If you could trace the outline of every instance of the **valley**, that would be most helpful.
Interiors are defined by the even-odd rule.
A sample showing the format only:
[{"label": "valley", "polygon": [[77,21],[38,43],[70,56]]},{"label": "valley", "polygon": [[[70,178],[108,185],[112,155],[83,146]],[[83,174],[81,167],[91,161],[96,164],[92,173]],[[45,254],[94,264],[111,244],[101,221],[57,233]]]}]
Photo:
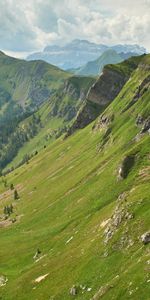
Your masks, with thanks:
[{"label": "valley", "polygon": [[[105,66],[103,75],[98,78],[88,77],[79,77],[42,62],[12,62],[13,66],[12,71],[7,73],[7,60],[12,58],[1,56],[0,86],[2,90],[0,116],[6,116],[7,106],[11,103],[16,121],[16,109],[21,109],[17,112],[18,118],[15,128],[9,127],[9,140],[1,142],[0,155],[1,170],[0,185],[0,221],[1,239],[0,255],[1,259],[0,274],[0,299],[5,300],[53,300],[83,299],[87,300],[112,299],[116,300],[137,299],[148,300],[150,292],[150,275],[149,271],[150,259],[149,245],[150,193],[149,185],[150,179],[150,54],[131,58],[123,63]],[[19,128],[26,128],[26,132],[33,131],[26,141],[20,145],[12,158],[3,165],[3,157],[9,144],[12,152],[12,137]],[[34,154],[20,165],[16,165],[28,154]],[[6,175],[5,171],[12,166],[16,168]],[[16,63],[20,64],[18,73]],[[41,68],[45,69],[41,77]],[[33,85],[31,79],[36,78]]]}]

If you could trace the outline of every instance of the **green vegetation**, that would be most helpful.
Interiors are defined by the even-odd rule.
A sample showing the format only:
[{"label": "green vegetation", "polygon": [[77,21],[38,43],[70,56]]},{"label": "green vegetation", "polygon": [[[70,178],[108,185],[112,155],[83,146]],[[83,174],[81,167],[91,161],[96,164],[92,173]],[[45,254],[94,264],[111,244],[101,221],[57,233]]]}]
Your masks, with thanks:
[{"label": "green vegetation", "polygon": [[41,149],[41,145],[45,144],[58,137],[66,130],[68,123],[72,121],[75,116],[90,85],[94,82],[92,78],[86,78],[81,80],[77,77],[72,78],[70,74],[59,69],[42,61],[31,61],[29,62],[9,57],[1,52],[0,55],[0,170],[4,170],[6,166],[11,169],[20,165],[26,161],[26,153],[28,153],[29,158],[33,156],[35,152]]},{"label": "green vegetation", "polygon": [[[63,141],[61,137],[41,149],[38,155],[31,158],[29,163],[23,165],[6,176],[1,178],[0,187],[1,228],[1,238],[0,257],[2,257],[0,275],[9,280],[1,288],[1,299],[8,300],[42,300],[69,300],[73,297],[69,292],[74,285],[78,291],[74,298],[83,300],[96,299],[135,300],[140,299],[147,300],[150,293],[149,282],[149,244],[144,245],[141,240],[141,235],[149,230],[149,222],[150,218],[149,201],[150,194],[149,187],[150,176],[149,153],[150,138],[148,130],[144,134],[140,133],[143,125],[137,125],[136,120],[139,115],[143,117],[144,121],[149,117],[150,111],[149,84],[142,94],[133,105],[129,106],[136,93],[139,86],[149,75],[150,69],[150,55],[142,58],[140,65],[132,74],[130,78],[114,101],[107,108],[97,120]],[[15,207],[15,215],[16,221],[4,220],[3,213],[4,207],[11,204]],[[119,170],[122,164],[127,161],[125,178],[118,178]],[[13,200],[14,191],[9,188],[12,182],[20,197],[18,201]],[[134,163],[129,161],[126,157],[134,157]],[[43,113],[47,114],[44,106]]]}]

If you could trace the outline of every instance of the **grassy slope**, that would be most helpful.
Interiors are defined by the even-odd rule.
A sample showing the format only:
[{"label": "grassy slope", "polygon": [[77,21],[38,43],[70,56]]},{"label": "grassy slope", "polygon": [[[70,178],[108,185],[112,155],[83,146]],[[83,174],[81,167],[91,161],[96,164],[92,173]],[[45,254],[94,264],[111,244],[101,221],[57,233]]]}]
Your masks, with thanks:
[{"label": "grassy slope", "polygon": [[[50,142],[54,141],[55,137],[53,134],[56,129],[57,132],[58,128],[63,127],[63,126],[68,124],[69,123],[64,121],[64,118],[58,117],[48,117],[48,113],[50,113],[50,106],[48,102],[47,102],[38,110],[37,115],[40,115],[41,119],[42,126],[43,127],[39,128],[39,132],[30,140],[23,145],[19,150],[17,154],[11,162],[6,166],[5,171],[13,166],[14,166],[18,165],[25,155],[28,154],[30,155],[36,151],[40,151],[43,147],[44,145],[48,146]],[[29,123],[32,116],[24,120],[20,126],[24,126],[24,125]]]},{"label": "grassy slope", "polygon": [[26,61],[13,58],[0,53],[0,87],[10,94],[12,100],[16,101],[19,103],[24,105],[29,103],[33,100],[30,97],[30,90],[34,90],[35,88],[46,89],[51,90],[58,89],[65,79],[67,79],[70,75],[56,67],[42,61],[32,61],[28,62]]},{"label": "grassy slope", "polygon": [[[60,95],[58,98],[54,95],[50,100],[45,102],[39,109],[36,114],[41,117],[42,128],[40,128],[38,134],[31,140],[25,143],[19,150],[17,154],[11,162],[6,166],[5,171],[13,166],[15,166],[23,159],[24,155],[28,153],[30,155],[36,151],[42,150],[43,145],[47,145],[51,142],[55,140],[55,136],[54,131],[57,131],[65,126],[68,126],[74,119],[72,113],[70,119],[68,117],[70,113],[67,111],[69,107],[71,112],[74,108],[77,112],[84,100],[79,97],[77,98],[67,92],[65,93],[61,90],[56,94]],[[72,86],[77,94],[77,91],[79,94],[83,92],[85,95],[90,87],[93,83],[95,79],[88,77],[83,77],[73,76],[68,79],[68,84]],[[20,125],[24,126],[29,123],[32,118],[32,114],[31,116],[23,121]],[[52,112],[56,105],[58,108],[57,112],[53,117]]]},{"label": "grassy slope", "polygon": [[[82,284],[93,289],[89,292],[79,292],[76,298],[88,300],[98,291],[100,287],[109,284],[113,286],[104,293],[103,299],[128,300],[147,299],[150,291],[148,281],[149,269],[147,261],[149,246],[144,246],[139,239],[140,234],[148,230],[150,214],[149,209],[149,137],[147,133],[137,142],[132,140],[139,131],[134,122],[138,113],[146,116],[150,110],[150,104],[148,92],[133,106],[124,113],[120,113],[131,100],[138,84],[148,74],[148,69],[135,71],[132,78],[124,87],[121,93],[106,110],[107,115],[114,113],[115,117],[111,125],[111,133],[105,145],[101,148],[105,131],[92,132],[92,124],[64,141],[60,139],[41,151],[39,155],[30,161],[29,165],[25,165],[11,173],[7,178],[9,185],[12,181],[17,187],[21,198],[17,202],[12,201],[12,195],[1,196],[1,208],[7,203],[13,202],[16,212],[20,217],[20,221],[7,228],[1,228],[1,244],[0,253],[2,260],[0,272],[8,277],[8,284],[1,288],[3,300],[49,299],[64,300],[73,298],[69,295],[69,288],[74,284]],[[131,210],[135,215],[134,219],[122,224],[108,244],[104,246],[104,230],[101,226],[102,222],[110,218],[117,203],[117,198],[124,191],[128,191],[127,198]],[[133,168],[126,179],[117,181],[117,171],[121,161],[128,153],[135,153],[137,157]],[[121,238],[127,229],[129,237],[133,242],[133,246],[126,244],[120,248]],[[45,256],[38,262],[34,262],[33,257],[38,246]],[[48,273],[47,278],[39,283],[34,282],[35,278]],[[1,182],[0,193],[7,191]],[[73,238],[70,242],[66,243],[72,236]]]},{"label": "grassy slope", "polygon": [[[86,92],[93,83],[93,78],[80,78],[63,71],[56,67],[42,61],[32,61],[28,62],[23,60],[12,58],[0,52],[0,116],[6,116],[9,102],[20,104],[25,107],[31,104],[32,109],[36,110],[36,106],[40,105],[38,108],[38,113],[41,117],[42,124],[42,128],[39,128],[39,133],[31,140],[23,145],[19,150],[16,157],[14,159],[10,164],[6,166],[6,169],[19,163],[23,158],[26,153],[30,154],[37,150],[39,151],[43,146],[43,144],[47,144],[46,137],[50,132],[58,129],[68,124],[70,120],[72,120],[80,106],[82,101],[73,96],[75,95],[64,94],[64,88],[67,83],[72,85],[76,92],[80,93],[82,90],[86,95]],[[28,124],[32,117],[31,116],[18,125],[23,126]],[[52,115],[51,112],[55,109],[56,103],[58,112]],[[55,139],[53,137],[47,141],[54,140]],[[69,114],[71,115],[69,121]],[[66,111],[70,108],[69,112]]]}]

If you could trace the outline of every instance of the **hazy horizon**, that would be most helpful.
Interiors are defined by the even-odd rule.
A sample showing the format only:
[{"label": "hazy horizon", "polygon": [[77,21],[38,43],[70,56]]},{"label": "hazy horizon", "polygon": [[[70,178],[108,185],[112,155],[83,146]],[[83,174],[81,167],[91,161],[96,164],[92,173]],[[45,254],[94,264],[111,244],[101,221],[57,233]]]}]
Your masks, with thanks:
[{"label": "hazy horizon", "polygon": [[0,31],[0,49],[7,54],[18,57],[25,57],[31,53],[41,51],[48,45],[52,45],[56,44],[60,45],[68,43],[75,39],[82,39],[99,44],[113,45],[120,44],[137,44],[144,47],[150,52],[150,43],[149,39],[150,23],[149,14],[150,4],[150,0],[139,0],[130,2],[121,0],[113,1],[108,0],[104,1],[98,0],[94,1],[80,0],[72,1],[74,0],[56,0],[55,2],[51,0],[45,0],[44,2],[41,0],[26,0],[24,3],[19,0],[1,0],[0,7],[0,18],[1,22]]}]

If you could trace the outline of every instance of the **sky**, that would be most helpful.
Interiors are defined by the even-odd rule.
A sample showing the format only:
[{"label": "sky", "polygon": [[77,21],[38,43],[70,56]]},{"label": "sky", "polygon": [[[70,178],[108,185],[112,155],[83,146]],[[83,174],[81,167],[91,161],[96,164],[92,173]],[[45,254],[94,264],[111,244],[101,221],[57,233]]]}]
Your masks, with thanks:
[{"label": "sky", "polygon": [[150,40],[149,36],[150,30],[150,0],[0,0],[0,50],[2,50],[17,57],[23,57],[29,53],[41,51],[45,46],[55,44],[61,45],[69,42],[75,39],[85,39],[97,43],[101,43],[109,45],[119,44],[138,44],[145,47],[150,51]]}]

